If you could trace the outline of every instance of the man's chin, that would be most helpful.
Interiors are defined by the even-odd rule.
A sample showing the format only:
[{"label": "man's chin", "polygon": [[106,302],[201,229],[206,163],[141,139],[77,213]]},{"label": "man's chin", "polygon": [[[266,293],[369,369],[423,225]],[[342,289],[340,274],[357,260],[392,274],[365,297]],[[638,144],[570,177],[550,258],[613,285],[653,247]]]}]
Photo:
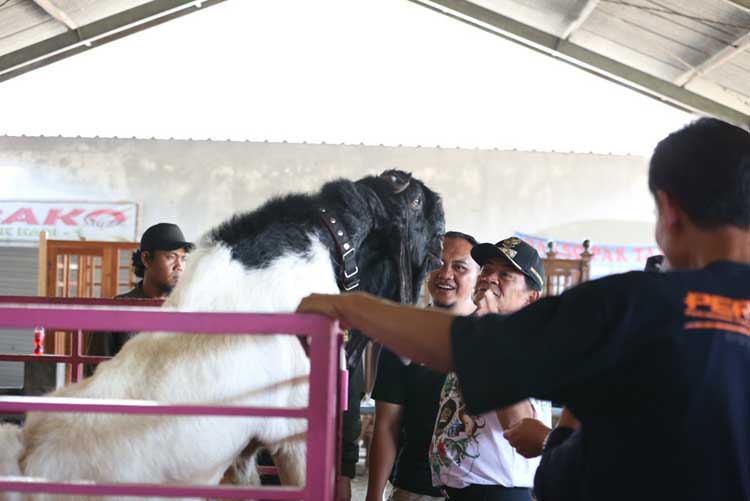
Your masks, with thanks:
[{"label": "man's chin", "polygon": [[443,309],[449,309],[453,308],[456,304],[456,302],[455,301],[451,303],[443,302],[437,300],[433,300],[432,305],[435,307]]}]

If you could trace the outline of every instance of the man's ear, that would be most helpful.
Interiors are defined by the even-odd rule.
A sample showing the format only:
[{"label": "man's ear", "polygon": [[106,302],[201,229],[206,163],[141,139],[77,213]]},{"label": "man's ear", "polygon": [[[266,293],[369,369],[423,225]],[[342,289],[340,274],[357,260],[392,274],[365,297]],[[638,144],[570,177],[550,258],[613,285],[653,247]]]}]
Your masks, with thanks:
[{"label": "man's ear", "polygon": [[527,298],[527,305],[531,304],[536,301],[541,297],[541,291],[533,290],[528,292],[530,293],[529,294]]},{"label": "man's ear", "polygon": [[149,268],[151,260],[152,256],[150,251],[142,251],[140,256],[141,262],[145,268]]},{"label": "man's ear", "polygon": [[664,227],[671,230],[682,225],[685,215],[682,209],[677,204],[673,197],[663,191],[657,191],[656,196],[656,201],[658,209],[658,216],[661,220]]}]

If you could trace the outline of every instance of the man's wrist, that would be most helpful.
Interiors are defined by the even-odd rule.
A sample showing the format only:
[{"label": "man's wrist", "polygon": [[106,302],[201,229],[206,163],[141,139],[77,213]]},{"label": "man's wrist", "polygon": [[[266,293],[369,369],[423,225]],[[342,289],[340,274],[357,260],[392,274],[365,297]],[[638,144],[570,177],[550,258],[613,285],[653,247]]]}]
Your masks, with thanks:
[{"label": "man's wrist", "polygon": [[354,300],[356,294],[352,293],[346,293],[338,296],[336,303],[336,316],[343,325],[348,329],[352,329],[353,327],[350,323],[349,317],[350,317],[349,312],[353,310],[353,306],[351,304]]}]

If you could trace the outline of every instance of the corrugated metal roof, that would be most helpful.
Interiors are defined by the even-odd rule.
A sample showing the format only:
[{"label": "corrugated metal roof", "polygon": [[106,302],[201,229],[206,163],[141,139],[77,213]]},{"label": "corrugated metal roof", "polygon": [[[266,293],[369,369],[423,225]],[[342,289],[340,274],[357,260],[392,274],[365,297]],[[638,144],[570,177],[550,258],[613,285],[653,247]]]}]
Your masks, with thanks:
[{"label": "corrugated metal roof", "polygon": [[[750,0],[410,0],[546,53],[680,107],[717,116],[745,126],[750,126],[750,53]],[[224,0],[0,0],[0,81],[195,10]]]},{"label": "corrugated metal roof", "polygon": [[564,60],[680,107],[717,116],[750,127],[750,55],[747,50],[750,45],[750,0],[536,0],[532,1],[512,0],[410,0]]},{"label": "corrugated metal roof", "polygon": [[194,11],[224,1],[218,0],[0,0],[0,81],[4,80],[58,60]]}]

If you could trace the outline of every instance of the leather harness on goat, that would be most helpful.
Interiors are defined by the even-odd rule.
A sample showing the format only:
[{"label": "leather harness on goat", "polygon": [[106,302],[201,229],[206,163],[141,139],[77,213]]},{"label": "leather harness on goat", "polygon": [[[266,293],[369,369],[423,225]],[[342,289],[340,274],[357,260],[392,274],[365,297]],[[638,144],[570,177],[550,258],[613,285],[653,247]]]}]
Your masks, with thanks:
[{"label": "leather harness on goat", "polygon": [[349,237],[342,222],[335,212],[325,208],[320,208],[320,218],[331,235],[336,246],[339,263],[339,270],[337,274],[337,282],[340,289],[344,291],[351,291],[358,287],[360,282],[358,277],[359,271],[357,264],[356,255],[354,246]]},{"label": "leather harness on goat", "polygon": [[[347,292],[358,288],[360,283],[356,255],[356,250],[341,220],[334,211],[325,207],[319,207],[319,217],[332,237],[336,246],[339,268],[337,275],[337,283],[340,289]],[[404,304],[412,304],[414,299],[412,289],[412,267],[405,236],[409,229],[409,211],[407,207],[405,226],[398,226],[400,246],[397,265],[399,270],[399,290],[400,302]],[[365,336],[356,332],[347,341],[345,347],[347,369],[352,370],[358,365],[364,350],[370,339]],[[393,185],[393,195],[398,195],[408,188],[410,180],[403,181],[394,175],[385,172],[379,176]],[[307,344],[300,338],[304,349],[309,356]]]}]

